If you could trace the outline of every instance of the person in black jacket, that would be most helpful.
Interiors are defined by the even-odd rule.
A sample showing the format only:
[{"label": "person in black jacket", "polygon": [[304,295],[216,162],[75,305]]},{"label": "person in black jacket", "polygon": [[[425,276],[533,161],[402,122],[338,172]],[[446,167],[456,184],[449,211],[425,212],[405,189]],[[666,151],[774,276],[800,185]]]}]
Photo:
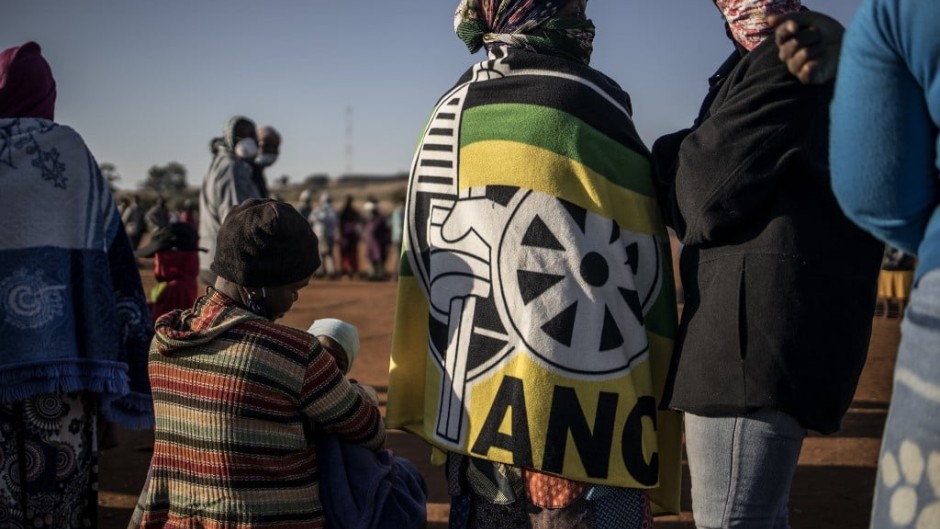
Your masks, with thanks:
[{"label": "person in black jacket", "polygon": [[835,433],[851,401],[867,353],[882,245],[853,225],[842,213],[831,191],[828,161],[828,113],[834,84],[803,85],[779,58],[767,15],[783,15],[801,10],[799,0],[714,0],[725,18],[736,49],[710,80],[710,91],[692,128],[659,138],[652,150],[663,209],[684,245],[679,263],[686,298],[665,405],[684,412],[694,515],[697,527],[788,527],[789,488],[807,430]]}]

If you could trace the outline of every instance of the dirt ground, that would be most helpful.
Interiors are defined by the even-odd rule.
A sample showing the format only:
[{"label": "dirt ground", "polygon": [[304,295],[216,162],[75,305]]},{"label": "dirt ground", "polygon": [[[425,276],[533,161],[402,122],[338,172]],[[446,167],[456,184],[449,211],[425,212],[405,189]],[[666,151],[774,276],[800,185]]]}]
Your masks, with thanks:
[{"label": "dirt ground", "polygon": [[[879,444],[891,391],[891,379],[899,337],[899,319],[875,318],[869,357],[852,405],[838,434],[829,436],[811,435],[805,442],[792,490],[791,505],[791,524],[794,529],[860,529],[868,526]],[[352,322],[359,328],[362,351],[350,376],[377,388],[384,403],[395,298],[395,283],[341,279],[336,281],[314,280],[282,323],[304,329],[319,317],[336,317]],[[100,528],[105,529],[125,528],[145,477],[151,454],[147,449],[151,436],[148,432],[121,431],[121,445],[102,454],[100,462]],[[429,486],[429,528],[442,529],[447,527],[448,500],[442,470],[429,464],[427,445],[404,432],[391,432],[387,447],[417,463]],[[656,518],[658,529],[693,529],[688,491],[688,470],[686,466],[681,515]],[[153,283],[152,272],[141,270],[146,291]]]}]

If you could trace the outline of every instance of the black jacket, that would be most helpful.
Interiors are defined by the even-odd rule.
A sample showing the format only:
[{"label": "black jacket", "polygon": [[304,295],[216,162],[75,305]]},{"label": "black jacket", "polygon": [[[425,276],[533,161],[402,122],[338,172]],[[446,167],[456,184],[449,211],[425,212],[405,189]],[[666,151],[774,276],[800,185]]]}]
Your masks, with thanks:
[{"label": "black jacket", "polygon": [[831,192],[828,162],[829,106],[833,85],[803,86],[780,61],[771,38],[749,53],[735,52],[712,79],[712,87],[694,127],[659,139],[652,150],[663,209],[684,244],[680,266],[686,301],[680,325],[676,358],[664,401],[666,406],[704,416],[730,416],[768,406],[793,415],[804,427],[826,433],[836,431],[850,403],[867,354],[882,246],[847,220]]}]

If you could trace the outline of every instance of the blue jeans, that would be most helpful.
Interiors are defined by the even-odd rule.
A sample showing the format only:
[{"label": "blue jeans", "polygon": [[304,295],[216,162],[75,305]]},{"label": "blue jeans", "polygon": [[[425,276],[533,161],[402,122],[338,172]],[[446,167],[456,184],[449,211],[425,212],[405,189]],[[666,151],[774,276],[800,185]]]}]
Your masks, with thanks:
[{"label": "blue jeans", "polygon": [[940,270],[934,270],[921,278],[913,292],[902,323],[902,337],[895,370],[893,393],[883,439],[872,514],[871,528],[940,528]]},{"label": "blue jeans", "polygon": [[705,417],[685,413],[686,448],[691,476],[692,509],[696,527],[702,529],[746,528],[751,529],[788,529],[788,503],[791,485],[806,431],[792,416],[772,409],[762,409],[743,416],[731,417]]}]

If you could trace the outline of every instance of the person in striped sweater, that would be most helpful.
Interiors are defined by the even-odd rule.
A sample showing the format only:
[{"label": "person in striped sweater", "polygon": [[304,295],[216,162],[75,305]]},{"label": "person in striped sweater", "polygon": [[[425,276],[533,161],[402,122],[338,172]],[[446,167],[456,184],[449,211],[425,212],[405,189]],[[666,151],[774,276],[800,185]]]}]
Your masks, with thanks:
[{"label": "person in striped sweater", "polygon": [[316,431],[324,431],[348,442],[378,451],[385,442],[385,427],[378,408],[356,391],[313,335],[274,322],[291,307],[319,264],[317,239],[302,216],[291,205],[268,199],[250,199],[232,210],[220,229],[212,269],[220,278],[190,310],[170,312],[158,320],[150,354],[150,374],[156,418],[154,454],[146,483],[129,527],[142,528],[198,527],[208,529],[285,527],[318,528],[326,526],[320,499],[317,455],[313,439]]}]

